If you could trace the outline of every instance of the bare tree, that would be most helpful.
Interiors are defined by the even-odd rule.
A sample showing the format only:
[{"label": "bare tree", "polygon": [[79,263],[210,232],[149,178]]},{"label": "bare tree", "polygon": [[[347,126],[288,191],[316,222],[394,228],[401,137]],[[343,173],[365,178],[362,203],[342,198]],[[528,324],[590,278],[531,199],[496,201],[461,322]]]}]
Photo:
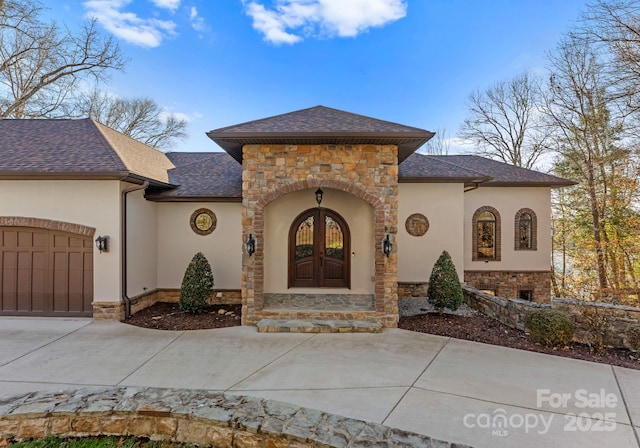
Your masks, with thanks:
[{"label": "bare tree", "polygon": [[90,78],[101,80],[106,78],[110,70],[122,70],[126,62],[113,38],[103,36],[97,29],[95,21],[86,23],[80,31],[74,32],[68,29],[61,29],[56,23],[47,23],[41,19],[42,5],[35,0],[0,0],[0,118],[35,118],[55,115],[60,108],[83,80]]},{"label": "bare tree", "polygon": [[640,107],[640,102],[637,97],[640,93],[640,3],[636,0],[598,0],[591,5],[582,16],[582,25],[574,34],[580,37],[585,38],[603,47],[609,59],[607,65],[611,78],[615,79],[617,88],[614,93],[627,97],[627,105],[636,112]]},{"label": "bare tree", "polygon": [[143,143],[159,149],[167,149],[177,139],[183,139],[187,136],[186,131],[187,121],[174,114],[168,113],[151,98],[140,98],[124,99],[95,89],[89,94],[81,97],[76,101],[73,111],[68,114],[72,116],[89,117],[103,124]]},{"label": "bare tree", "polygon": [[450,140],[448,131],[444,128],[438,128],[435,132],[435,136],[428,141],[421,149],[419,152],[426,154],[433,155],[446,155],[449,153],[450,145]]},{"label": "bare tree", "polygon": [[540,124],[540,88],[538,80],[528,72],[507,81],[502,81],[483,91],[477,91],[471,94],[467,102],[468,114],[461,127],[459,136],[478,145],[481,153],[489,157],[498,159],[507,163],[531,169],[546,150],[546,128]]},{"label": "bare tree", "polygon": [[605,221],[609,199],[610,175],[610,166],[623,159],[629,154],[619,149],[616,142],[622,130],[623,120],[610,112],[614,104],[608,94],[611,84],[603,65],[589,42],[570,35],[561,42],[556,51],[549,56],[551,74],[549,89],[546,98],[545,110],[549,125],[555,131],[554,140],[565,166],[580,183],[589,211],[589,226],[596,256],[598,284],[601,295],[607,288],[609,283],[606,257],[607,236]]}]

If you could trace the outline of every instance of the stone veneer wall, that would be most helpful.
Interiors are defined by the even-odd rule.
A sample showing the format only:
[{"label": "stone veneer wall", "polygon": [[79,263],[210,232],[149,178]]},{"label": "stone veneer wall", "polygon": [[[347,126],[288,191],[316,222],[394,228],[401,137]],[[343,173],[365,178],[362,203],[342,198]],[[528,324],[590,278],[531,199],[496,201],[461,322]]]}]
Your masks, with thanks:
[{"label": "stone veneer wall", "polygon": [[335,415],[286,403],[257,398],[194,390],[120,387],[95,390],[88,389],[60,392],[34,392],[0,398],[0,440],[40,439],[50,435],[63,437],[130,436],[174,443],[187,443],[205,447],[234,448],[247,448],[394,447],[418,447],[471,448],[464,445],[433,439],[428,436]]},{"label": "stone veneer wall", "polygon": [[[180,289],[158,289],[131,298],[131,313],[133,314],[159,302],[178,303],[180,295]],[[93,318],[96,320],[117,320],[122,321],[125,319],[124,312],[125,308],[123,303],[116,304],[111,302],[103,303],[93,301]],[[212,295],[208,301],[209,304],[216,304],[220,305],[233,304],[241,304],[242,302],[240,290],[216,290]],[[222,297],[217,297],[218,292],[222,294]]]},{"label": "stone veneer wall", "polygon": [[426,298],[429,284],[428,282],[398,282],[398,299],[422,298]]},{"label": "stone veneer wall", "polygon": [[[256,251],[253,256],[243,254],[242,291],[243,298],[242,324],[254,325],[262,318],[264,286],[264,207],[280,196],[296,191],[321,187],[332,188],[350,193],[371,205],[375,211],[374,235],[375,239],[375,283],[376,317],[387,327],[396,327],[398,319],[397,296],[397,255],[395,249],[388,259],[380,249],[384,237],[388,233],[394,243],[397,232],[398,196],[398,170],[397,149],[396,145],[246,145],[243,149],[243,200],[242,225],[244,242],[251,233],[257,240]],[[302,312],[296,318],[306,318]]]},{"label": "stone veneer wall", "polygon": [[574,325],[574,341],[585,344],[589,344],[592,337],[592,332],[585,318],[585,313],[596,312],[601,316],[607,315],[609,320],[608,325],[608,335],[605,345],[621,348],[633,348],[627,343],[626,330],[631,326],[640,324],[640,308],[595,302],[581,302],[576,300],[559,298],[553,298],[550,303],[543,304],[517,299],[507,299],[489,294],[463,284],[464,302],[473,308],[490,317],[494,318],[510,327],[525,331],[524,319],[528,310],[541,308],[552,309],[564,312],[572,318]]},{"label": "stone veneer wall", "polygon": [[[133,314],[156,303],[161,302],[175,303],[179,302],[180,296],[180,289],[158,289],[158,290],[150,292],[131,298],[131,312]],[[221,305],[232,304],[241,304],[241,295],[240,290],[215,290],[208,300],[209,304]],[[221,297],[217,297],[218,292],[223,295]]]},{"label": "stone veneer wall", "polygon": [[551,299],[551,276],[550,271],[478,271],[464,270],[464,281],[470,286],[482,290],[494,290],[496,296],[511,298],[519,298],[519,290],[533,290],[533,302],[542,303],[550,303]]}]

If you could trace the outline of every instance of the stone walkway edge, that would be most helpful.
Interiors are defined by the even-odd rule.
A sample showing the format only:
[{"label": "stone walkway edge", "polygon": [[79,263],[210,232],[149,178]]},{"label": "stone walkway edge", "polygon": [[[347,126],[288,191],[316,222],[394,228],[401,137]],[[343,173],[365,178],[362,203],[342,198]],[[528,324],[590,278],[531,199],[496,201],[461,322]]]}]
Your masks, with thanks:
[{"label": "stone walkway edge", "polygon": [[54,435],[65,437],[82,437],[102,435],[122,435],[225,448],[335,447],[405,447],[446,448],[472,448],[468,446],[432,439],[427,436],[392,428],[379,424],[339,416],[282,402],[238,395],[198,390],[127,387],[80,389],[56,393],[36,392],[10,396],[0,396],[0,439],[31,439]]}]

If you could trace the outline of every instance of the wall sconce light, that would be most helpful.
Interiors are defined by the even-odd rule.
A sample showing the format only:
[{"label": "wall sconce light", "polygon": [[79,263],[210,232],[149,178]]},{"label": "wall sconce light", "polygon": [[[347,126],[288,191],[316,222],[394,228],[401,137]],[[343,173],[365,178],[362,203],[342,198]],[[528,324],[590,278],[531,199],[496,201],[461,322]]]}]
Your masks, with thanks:
[{"label": "wall sconce light", "polygon": [[388,233],[383,241],[383,253],[387,256],[385,257],[389,257],[392,249],[392,243],[390,239],[390,235]]},{"label": "wall sconce light", "polygon": [[255,253],[255,249],[256,241],[253,236],[254,235],[250,233],[248,238],[245,244],[245,248],[248,255],[251,256]]},{"label": "wall sconce light", "polygon": [[98,249],[100,253],[104,252],[108,252],[108,236],[98,236],[95,240],[96,248]]},{"label": "wall sconce light", "polygon": [[320,208],[323,197],[323,190],[320,188],[318,188],[315,193],[316,200],[318,204],[318,208],[319,206]]}]

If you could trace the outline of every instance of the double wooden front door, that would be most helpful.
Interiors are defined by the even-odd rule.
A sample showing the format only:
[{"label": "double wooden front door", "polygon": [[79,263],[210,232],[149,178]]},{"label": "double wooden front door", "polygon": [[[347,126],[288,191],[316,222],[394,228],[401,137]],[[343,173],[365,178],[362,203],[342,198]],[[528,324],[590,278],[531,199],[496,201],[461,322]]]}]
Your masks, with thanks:
[{"label": "double wooden front door", "polygon": [[291,226],[289,234],[289,287],[332,287],[337,288],[350,287],[350,234],[348,226],[342,217],[332,210],[321,208],[314,208],[304,212],[295,219]]}]

